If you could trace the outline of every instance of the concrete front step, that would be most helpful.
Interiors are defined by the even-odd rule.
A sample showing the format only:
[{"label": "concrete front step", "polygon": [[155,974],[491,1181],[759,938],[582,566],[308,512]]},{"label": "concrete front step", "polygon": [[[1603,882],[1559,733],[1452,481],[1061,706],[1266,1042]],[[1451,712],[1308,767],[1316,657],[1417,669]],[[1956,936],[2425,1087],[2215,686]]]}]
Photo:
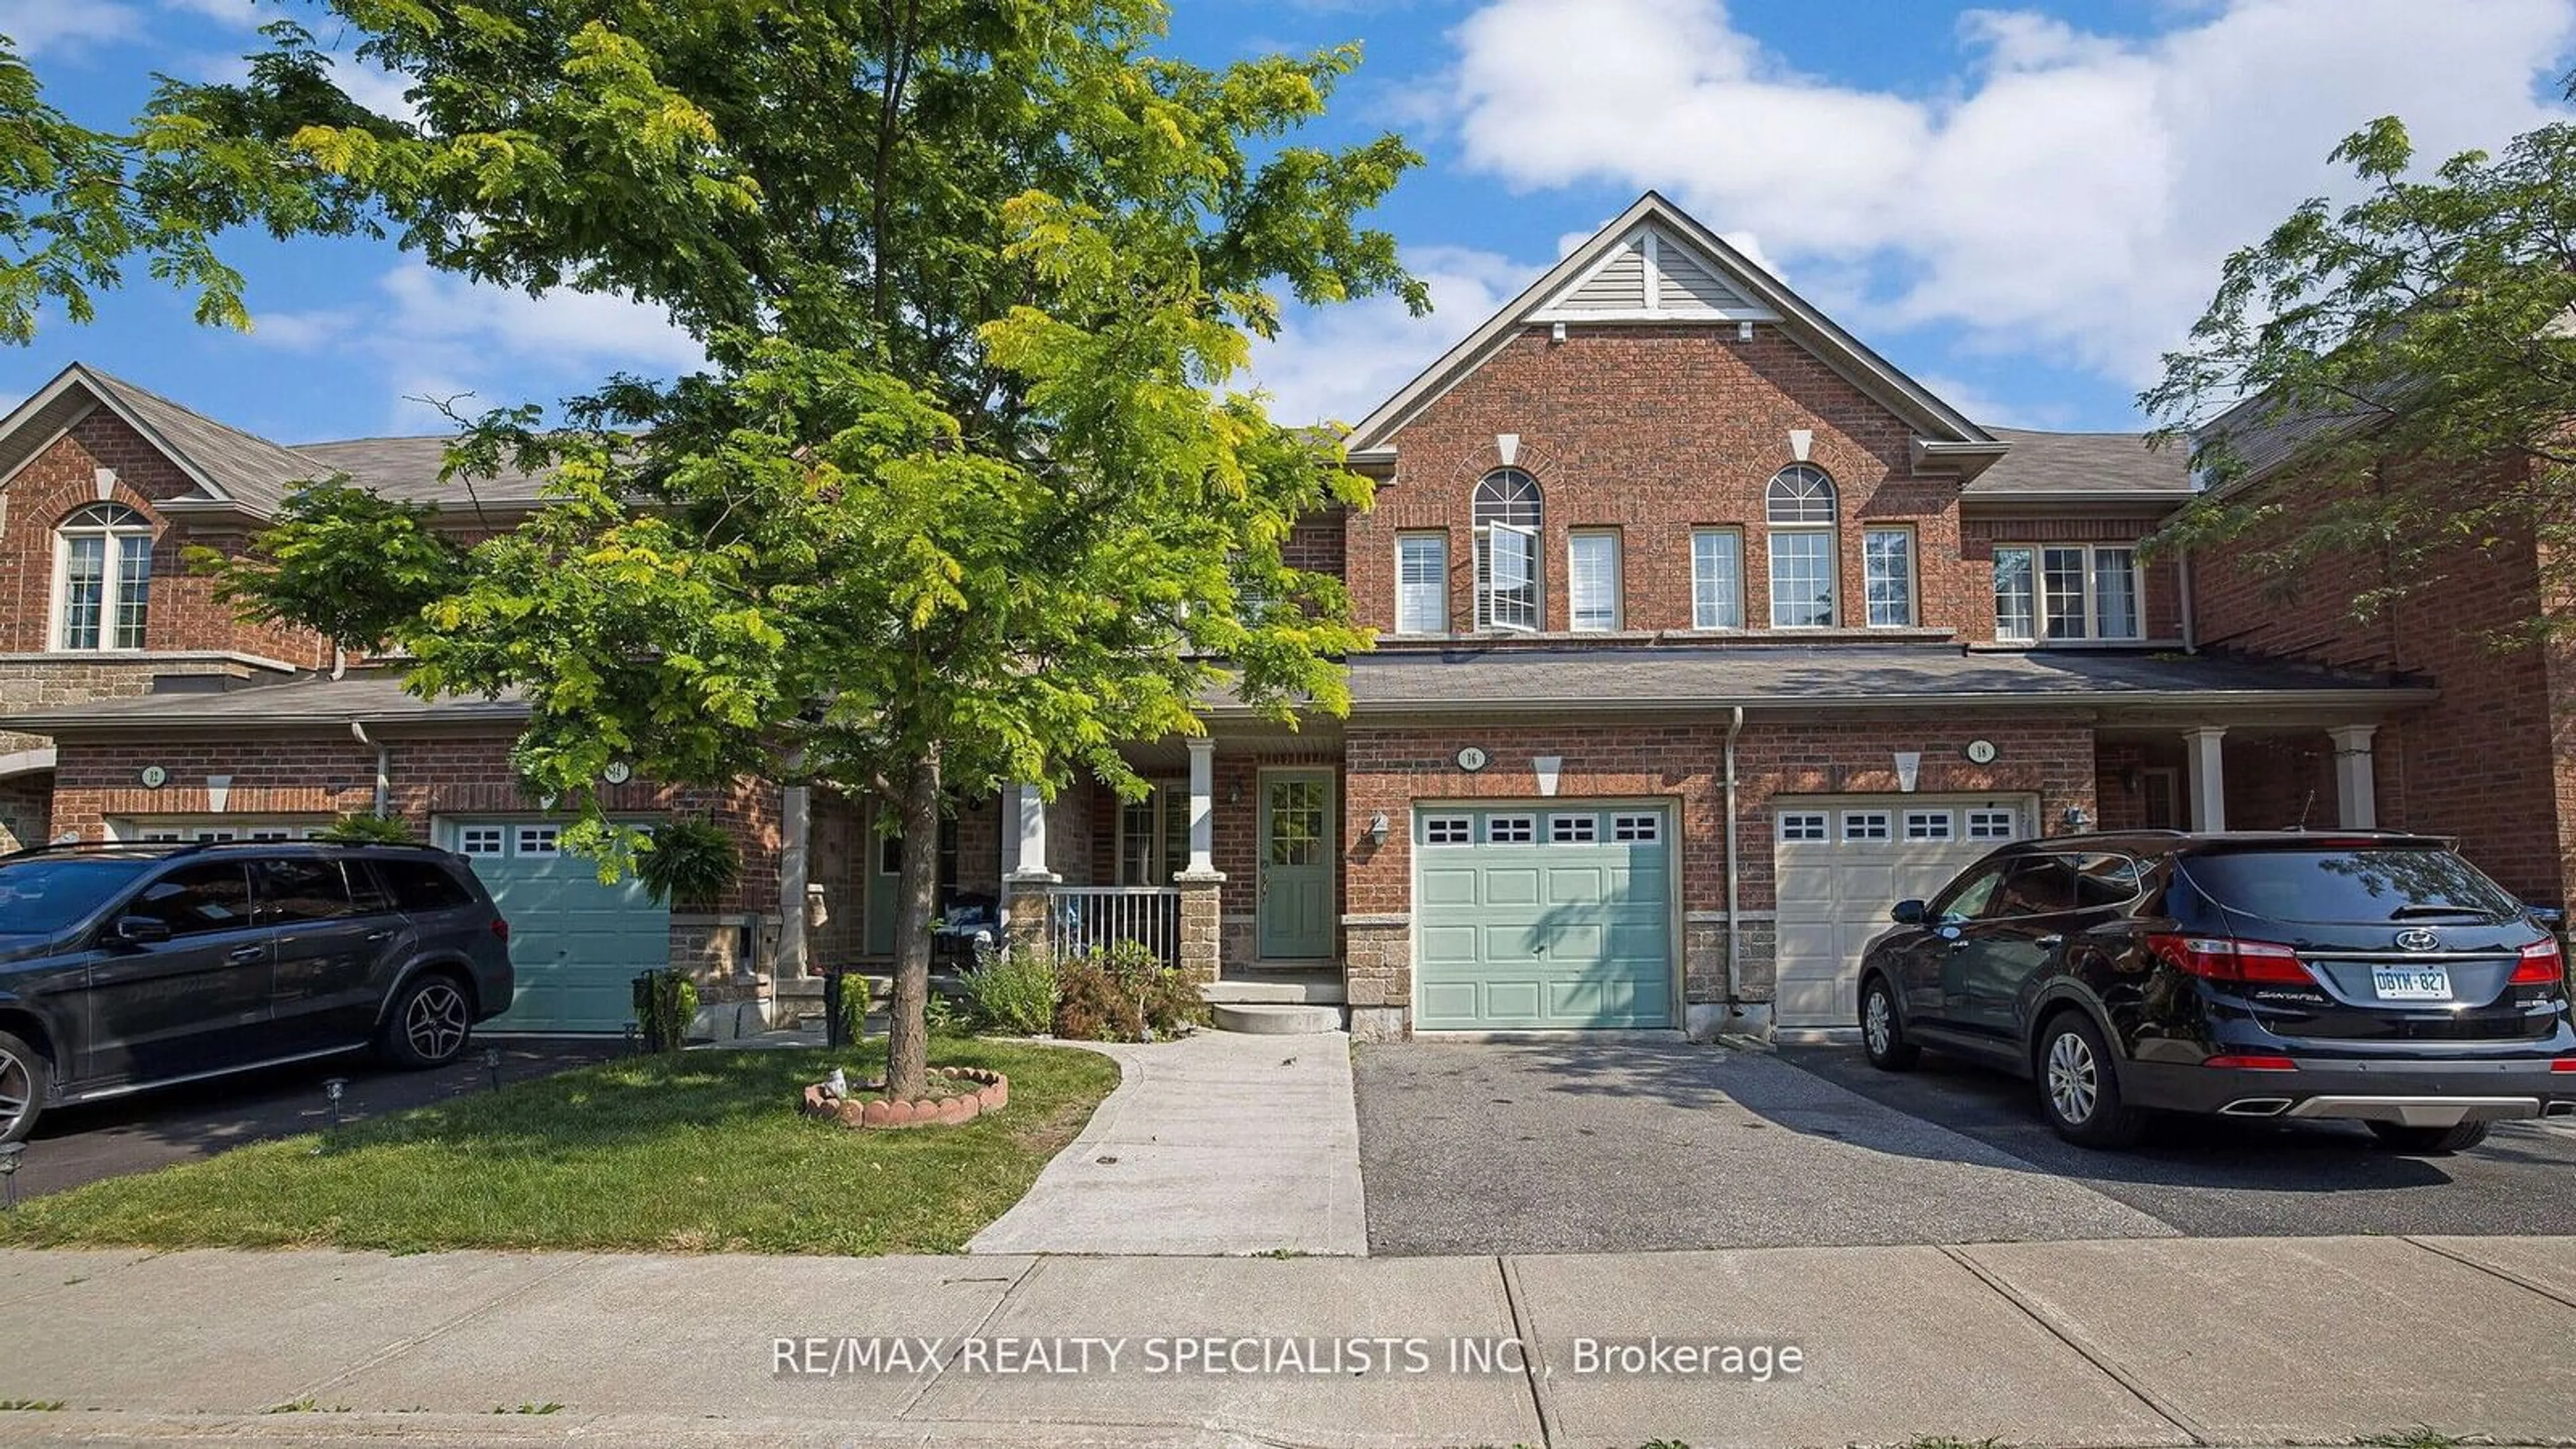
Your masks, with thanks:
[{"label": "concrete front step", "polygon": [[1213,982],[1203,988],[1204,998],[1213,1003],[1249,1003],[1337,1005],[1346,1001],[1344,982],[1339,972],[1312,972],[1247,973]]},{"label": "concrete front step", "polygon": [[1344,1025],[1344,1013],[1339,1005],[1330,1005],[1248,1002],[1220,1002],[1212,1004],[1214,1026],[1220,1031],[1265,1035],[1319,1034],[1340,1031]]}]

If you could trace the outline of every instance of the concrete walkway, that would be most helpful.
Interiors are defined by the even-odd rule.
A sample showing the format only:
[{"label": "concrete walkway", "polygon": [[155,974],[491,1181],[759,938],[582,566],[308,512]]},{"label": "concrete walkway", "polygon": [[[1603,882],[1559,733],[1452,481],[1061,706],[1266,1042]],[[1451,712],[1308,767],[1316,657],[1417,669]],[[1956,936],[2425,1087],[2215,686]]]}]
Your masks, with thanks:
[{"label": "concrete walkway", "polygon": [[967,1251],[978,1254],[1243,1255],[1279,1252],[1318,1255],[1364,1255],[1367,1241],[1348,1038],[1342,1033],[1284,1036],[1202,1032],[1171,1043],[1096,1046],[1121,1062],[1125,1079],[1102,1104],[1081,1136],[1048,1165],[1027,1197],[971,1240]]},{"label": "concrete walkway", "polygon": [[[0,1370],[0,1442],[492,1443],[982,1445],[1630,1446],[1666,1438],[1695,1446],[1904,1443],[1931,1436],[2062,1446],[2326,1443],[2419,1429],[2507,1444],[2561,1441],[2576,1424],[2576,1239],[2335,1238],[1782,1249],[1578,1257],[1352,1259],[965,1257],[862,1260],[717,1257],[0,1252],[0,1321],[14,1326]],[[1770,1358],[1700,1366],[1670,1353],[1671,1345],[1760,1347]]]}]

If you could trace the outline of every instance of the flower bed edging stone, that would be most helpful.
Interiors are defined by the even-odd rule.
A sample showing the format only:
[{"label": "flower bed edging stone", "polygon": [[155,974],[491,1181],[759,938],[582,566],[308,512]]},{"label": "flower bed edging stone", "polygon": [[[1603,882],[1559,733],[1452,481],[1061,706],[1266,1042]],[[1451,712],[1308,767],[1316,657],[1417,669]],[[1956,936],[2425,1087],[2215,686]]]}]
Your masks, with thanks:
[{"label": "flower bed edging stone", "polygon": [[803,1110],[807,1115],[833,1120],[843,1127],[860,1130],[959,1125],[1003,1108],[1008,1102],[1008,1078],[1002,1073],[980,1068],[944,1067],[931,1069],[931,1074],[953,1080],[980,1084],[975,1091],[942,1098],[894,1100],[879,1096],[826,1099],[820,1083],[807,1085],[803,1093]]}]

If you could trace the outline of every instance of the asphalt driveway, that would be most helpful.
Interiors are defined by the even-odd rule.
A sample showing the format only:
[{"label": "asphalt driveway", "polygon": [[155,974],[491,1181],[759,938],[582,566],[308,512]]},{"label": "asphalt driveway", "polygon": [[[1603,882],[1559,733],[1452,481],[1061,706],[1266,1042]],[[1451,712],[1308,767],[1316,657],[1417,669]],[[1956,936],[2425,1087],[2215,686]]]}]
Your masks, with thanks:
[{"label": "asphalt driveway", "polygon": [[1854,1046],[1785,1047],[1775,1056],[1684,1044],[1396,1044],[1361,1046],[1354,1065],[1370,1247],[1373,1254],[1531,1253],[2066,1240],[2192,1235],[2299,1236],[2340,1233],[2576,1234],[2576,1193],[2567,1192],[2576,1131],[2559,1125],[2509,1124],[2482,1149],[2450,1159],[2400,1158],[2379,1151],[2360,1128],[2226,1123],[2158,1139],[2130,1155],[2093,1153],[2061,1143],[2029,1114],[2022,1086],[1961,1065],[1896,1077],[1871,1070]]},{"label": "asphalt driveway", "polygon": [[103,1178],[139,1172],[212,1155],[253,1142],[316,1130],[330,1121],[325,1083],[334,1077],[346,1079],[341,1109],[345,1122],[400,1111],[490,1088],[494,1073],[485,1064],[486,1048],[499,1050],[498,1079],[504,1083],[538,1077],[610,1058],[627,1049],[620,1039],[595,1037],[476,1039],[458,1063],[437,1071],[413,1072],[382,1068],[364,1054],[262,1070],[47,1111],[27,1143],[16,1185],[22,1198],[60,1191]]}]

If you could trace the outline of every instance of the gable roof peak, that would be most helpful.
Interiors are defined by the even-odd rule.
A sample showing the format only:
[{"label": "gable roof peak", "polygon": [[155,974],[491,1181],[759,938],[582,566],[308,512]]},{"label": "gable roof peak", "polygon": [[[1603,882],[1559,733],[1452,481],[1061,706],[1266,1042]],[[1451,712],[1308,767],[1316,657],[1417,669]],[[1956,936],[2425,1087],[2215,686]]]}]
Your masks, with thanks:
[{"label": "gable roof peak", "polygon": [[1970,476],[2004,451],[2004,444],[1870,349],[1766,270],[1657,191],[1649,189],[1351,430],[1345,445],[1360,461],[1390,462],[1394,437],[1406,424],[1470,375],[1533,323],[1660,323],[1761,324],[1775,327],[1915,428],[1917,464]]}]

